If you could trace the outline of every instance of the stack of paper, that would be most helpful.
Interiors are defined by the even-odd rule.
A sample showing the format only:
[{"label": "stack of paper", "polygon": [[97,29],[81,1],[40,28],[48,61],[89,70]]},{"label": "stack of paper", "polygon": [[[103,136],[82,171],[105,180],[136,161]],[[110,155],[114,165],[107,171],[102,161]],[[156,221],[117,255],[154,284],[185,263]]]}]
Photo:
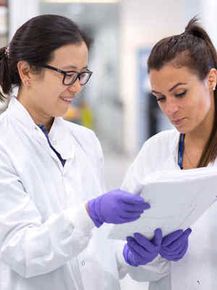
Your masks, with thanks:
[{"label": "stack of paper", "polygon": [[138,232],[149,238],[153,237],[153,233],[156,228],[161,228],[164,235],[178,229],[185,229],[193,224],[217,199],[217,168],[211,167],[202,168],[186,170],[180,170],[160,171],[147,175],[144,179],[144,185],[141,194],[144,198],[144,200],[150,203],[151,208],[145,211],[139,219],[130,223],[113,226],[110,234],[110,238],[119,239],[126,239],[126,236],[132,235],[133,233]]}]

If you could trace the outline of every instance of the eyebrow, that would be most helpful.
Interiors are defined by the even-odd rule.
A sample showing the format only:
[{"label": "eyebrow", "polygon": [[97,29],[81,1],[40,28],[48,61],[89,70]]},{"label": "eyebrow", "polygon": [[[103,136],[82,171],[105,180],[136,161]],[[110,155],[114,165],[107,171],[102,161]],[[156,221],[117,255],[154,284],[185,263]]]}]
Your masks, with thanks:
[{"label": "eyebrow", "polygon": [[[180,82],[174,85],[174,86],[169,89],[169,92],[173,91],[174,89],[180,85],[186,85],[186,83],[184,83]],[[158,94],[162,94],[160,92],[153,90],[152,89],[152,93]]]},{"label": "eyebrow", "polygon": [[[79,69],[75,66],[71,65],[70,66],[66,66],[61,69],[65,70],[75,70]],[[81,70],[88,69],[88,66],[84,66],[86,67],[81,68]]]}]

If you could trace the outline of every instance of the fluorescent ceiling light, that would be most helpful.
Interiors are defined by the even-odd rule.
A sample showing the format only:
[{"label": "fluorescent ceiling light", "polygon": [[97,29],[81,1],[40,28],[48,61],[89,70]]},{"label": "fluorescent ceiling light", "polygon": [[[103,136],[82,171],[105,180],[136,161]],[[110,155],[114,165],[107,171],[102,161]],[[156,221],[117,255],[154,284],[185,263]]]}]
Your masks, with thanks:
[{"label": "fluorescent ceiling light", "polygon": [[41,2],[54,3],[106,3],[104,4],[109,3],[116,3],[120,1],[118,0],[44,0]]}]

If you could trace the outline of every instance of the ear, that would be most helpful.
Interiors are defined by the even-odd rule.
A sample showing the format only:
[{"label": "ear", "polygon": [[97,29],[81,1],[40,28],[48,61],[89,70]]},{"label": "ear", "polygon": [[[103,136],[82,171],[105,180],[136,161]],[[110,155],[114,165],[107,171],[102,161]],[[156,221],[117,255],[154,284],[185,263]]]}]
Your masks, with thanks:
[{"label": "ear", "polygon": [[19,75],[23,85],[28,87],[29,85],[30,87],[31,81],[31,68],[28,62],[26,61],[20,61],[17,63],[17,67]]},{"label": "ear", "polygon": [[208,74],[208,81],[209,89],[212,91],[214,91],[216,87],[217,81],[217,70],[214,68],[210,69],[210,70]]}]

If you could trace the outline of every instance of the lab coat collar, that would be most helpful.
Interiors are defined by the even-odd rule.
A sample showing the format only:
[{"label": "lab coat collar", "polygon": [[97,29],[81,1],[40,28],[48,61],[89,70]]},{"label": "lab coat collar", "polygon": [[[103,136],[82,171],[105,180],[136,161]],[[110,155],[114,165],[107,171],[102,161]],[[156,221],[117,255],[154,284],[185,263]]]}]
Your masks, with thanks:
[{"label": "lab coat collar", "polygon": [[172,164],[174,161],[176,166],[179,170],[180,168],[178,164],[178,149],[180,133],[175,129],[174,130],[174,137],[170,142],[169,147],[170,145],[169,151],[168,153],[171,159],[171,160]]},{"label": "lab coat collar", "polygon": [[[63,118],[59,117],[55,117],[52,126],[48,135],[52,145],[61,155],[63,159],[73,158],[75,154],[75,141],[71,132],[68,125],[66,127],[66,122]],[[7,110],[7,114],[11,117],[15,118],[18,122],[28,130],[34,134],[30,134],[34,137],[35,129],[39,128],[33,120],[31,116],[24,106],[15,98],[17,97],[11,97],[11,99]],[[44,138],[44,133],[40,130],[38,130],[41,137]]]},{"label": "lab coat collar", "polygon": [[174,137],[171,143],[170,144],[171,148],[170,146],[170,149],[174,156],[175,155],[176,157],[178,150],[177,152],[178,148],[180,134],[175,128],[174,130],[175,132]]},{"label": "lab coat collar", "polygon": [[63,159],[65,159],[74,158],[76,145],[76,142],[71,131],[67,125],[69,125],[73,126],[73,124],[67,124],[68,121],[64,121],[62,117],[55,117],[52,126],[48,135],[52,145],[61,155]]}]

